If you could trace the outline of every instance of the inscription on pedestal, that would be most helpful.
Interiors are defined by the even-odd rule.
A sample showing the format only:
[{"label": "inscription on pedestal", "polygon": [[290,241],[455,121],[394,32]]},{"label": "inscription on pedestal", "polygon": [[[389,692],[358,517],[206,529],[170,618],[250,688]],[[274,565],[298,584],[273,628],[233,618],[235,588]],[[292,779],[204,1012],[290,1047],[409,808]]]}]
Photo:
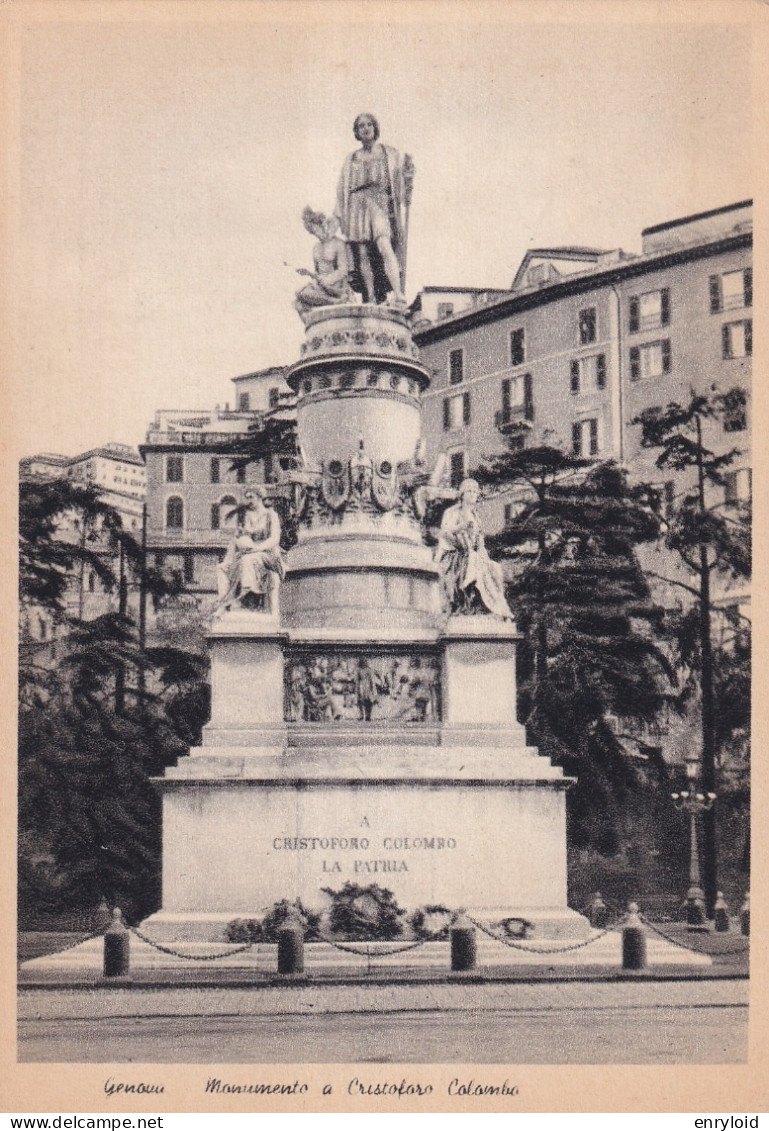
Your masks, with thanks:
[{"label": "inscription on pedestal", "polygon": [[272,849],[276,852],[318,853],[319,871],[324,875],[353,875],[358,877],[411,872],[423,852],[442,852],[458,848],[457,838],[449,836],[401,836],[385,835],[340,837],[336,836],[301,835],[297,836],[275,836],[272,841]]}]

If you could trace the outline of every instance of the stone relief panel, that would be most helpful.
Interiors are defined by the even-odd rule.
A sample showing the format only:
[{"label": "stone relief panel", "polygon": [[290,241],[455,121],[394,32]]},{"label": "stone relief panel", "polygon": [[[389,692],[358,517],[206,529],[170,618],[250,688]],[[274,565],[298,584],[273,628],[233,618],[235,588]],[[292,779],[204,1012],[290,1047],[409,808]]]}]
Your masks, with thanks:
[{"label": "stone relief panel", "polygon": [[285,717],[287,722],[300,723],[387,722],[393,724],[438,722],[441,716],[441,671],[438,657],[428,652],[415,652],[407,654],[375,654],[345,650],[337,652],[301,653],[286,657],[285,674]]}]

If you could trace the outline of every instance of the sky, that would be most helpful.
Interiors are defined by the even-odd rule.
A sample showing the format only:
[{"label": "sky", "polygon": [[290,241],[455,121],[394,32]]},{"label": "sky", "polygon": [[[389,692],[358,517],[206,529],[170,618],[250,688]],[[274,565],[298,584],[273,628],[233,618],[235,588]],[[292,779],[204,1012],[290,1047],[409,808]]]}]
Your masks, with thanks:
[{"label": "sky", "polygon": [[413,156],[416,172],[409,238],[408,298],[425,285],[508,287],[527,248],[571,244],[639,251],[642,227],[749,198],[754,192],[750,137],[752,45],[746,4],[549,4],[403,0],[306,4],[301,0],[256,4],[134,3],[13,5],[10,80],[10,415],[4,425],[12,458],[45,450],[74,454],[107,441],[140,444],[157,408],[207,408],[235,400],[231,377],[297,359],[303,329],[291,303],[301,282],[294,268],[311,264],[312,240],[301,225],[302,208],[332,211],[344,155],[356,147],[351,128],[357,112],[370,111],[381,121],[382,140]]}]

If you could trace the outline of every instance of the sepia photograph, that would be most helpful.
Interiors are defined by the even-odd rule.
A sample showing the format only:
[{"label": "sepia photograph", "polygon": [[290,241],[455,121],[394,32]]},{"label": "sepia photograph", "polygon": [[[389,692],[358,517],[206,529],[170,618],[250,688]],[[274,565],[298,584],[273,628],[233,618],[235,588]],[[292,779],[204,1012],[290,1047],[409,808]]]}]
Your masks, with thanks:
[{"label": "sepia photograph", "polygon": [[445,0],[9,2],[2,6],[7,243],[5,493],[18,533],[18,618],[8,621],[8,811],[7,909],[17,969],[7,1009],[6,1110],[269,1111],[631,1111],[766,1110],[750,953],[753,234],[766,8],[752,3],[468,3]]}]

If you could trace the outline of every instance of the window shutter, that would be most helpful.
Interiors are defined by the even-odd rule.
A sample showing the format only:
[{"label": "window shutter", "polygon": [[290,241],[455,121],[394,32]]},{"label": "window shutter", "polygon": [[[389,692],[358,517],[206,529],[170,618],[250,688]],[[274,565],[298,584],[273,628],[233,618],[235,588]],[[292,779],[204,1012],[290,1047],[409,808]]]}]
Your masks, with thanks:
[{"label": "window shutter", "polygon": [[598,419],[592,419],[589,421],[590,433],[590,454],[594,455],[598,453]]},{"label": "window shutter", "polygon": [[729,325],[725,323],[722,327],[722,355],[725,360],[731,357],[731,339]]},{"label": "window shutter", "polygon": [[580,386],[579,362],[576,360],[572,360],[570,370],[570,385],[572,393],[578,393]]},{"label": "window shutter", "polygon": [[630,380],[634,382],[640,380],[640,351],[639,347],[635,346],[630,348]]},{"label": "window shutter", "polygon": [[597,356],[597,364],[596,381],[598,389],[605,389],[606,385],[606,363],[605,354],[602,353]]},{"label": "window shutter", "polygon": [[720,276],[714,275],[709,277],[710,312],[713,313],[720,311],[722,306],[721,301],[721,295]]},{"label": "window shutter", "polygon": [[629,332],[636,332],[639,330],[640,320],[640,305],[638,297],[631,297],[629,307]]},{"label": "window shutter", "polygon": [[746,356],[752,356],[752,319],[744,321],[744,330],[745,352]]},{"label": "window shutter", "polygon": [[463,395],[463,425],[469,425],[471,421],[471,401],[469,392],[465,392]]},{"label": "window shutter", "polygon": [[533,380],[531,372],[524,375],[524,416],[527,421],[533,421],[534,417],[533,386]]},{"label": "window shutter", "polygon": [[663,288],[660,293],[661,299],[661,307],[660,320],[662,326],[667,326],[670,321],[670,295],[669,288]]},{"label": "window shutter", "polygon": [[501,389],[501,399],[503,415],[509,415],[511,404],[511,383],[509,378],[507,378],[502,380]]},{"label": "window shutter", "polygon": [[451,422],[451,417],[450,402],[449,398],[443,398],[443,430],[446,431],[450,430]]},{"label": "window shutter", "polygon": [[753,291],[752,284],[752,268],[747,268],[744,272],[744,304],[747,308],[752,306]]},{"label": "window shutter", "polygon": [[573,455],[579,457],[582,453],[582,442],[581,444],[582,435],[581,424],[575,421],[572,425],[572,451]]},{"label": "window shutter", "polygon": [[671,366],[671,344],[669,339],[664,339],[661,344],[662,362],[662,371],[666,374],[670,372]]},{"label": "window shutter", "polygon": [[211,505],[211,530],[217,530],[220,526],[220,511],[218,502]]}]

